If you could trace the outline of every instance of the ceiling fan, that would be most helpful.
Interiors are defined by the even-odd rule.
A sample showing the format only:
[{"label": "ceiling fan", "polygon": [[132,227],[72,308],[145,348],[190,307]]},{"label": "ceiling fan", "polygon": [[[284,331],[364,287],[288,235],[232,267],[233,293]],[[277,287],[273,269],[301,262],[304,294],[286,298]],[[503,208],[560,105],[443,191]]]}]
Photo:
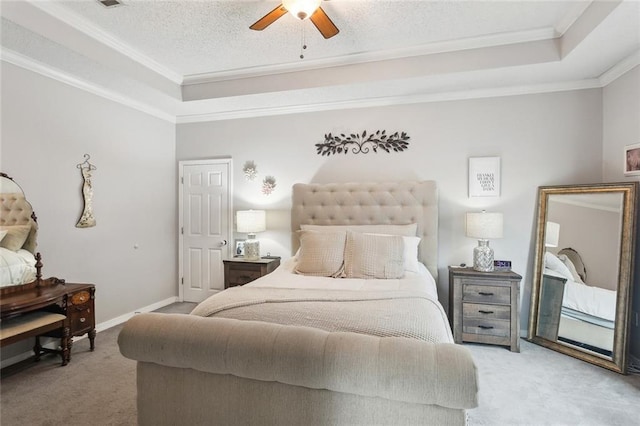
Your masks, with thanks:
[{"label": "ceiling fan", "polygon": [[320,6],[321,0],[283,0],[281,4],[250,26],[250,29],[261,31],[288,12],[301,21],[309,18],[326,40],[338,34],[339,30],[323,10]]}]

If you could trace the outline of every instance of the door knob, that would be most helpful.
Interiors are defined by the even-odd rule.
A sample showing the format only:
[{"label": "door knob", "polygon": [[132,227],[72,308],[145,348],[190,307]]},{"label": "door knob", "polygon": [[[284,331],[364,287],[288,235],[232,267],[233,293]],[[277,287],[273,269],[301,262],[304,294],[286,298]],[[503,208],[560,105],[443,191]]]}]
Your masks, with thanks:
[{"label": "door knob", "polygon": [[219,244],[222,246],[226,246],[228,244],[227,240],[221,240],[223,241]]}]

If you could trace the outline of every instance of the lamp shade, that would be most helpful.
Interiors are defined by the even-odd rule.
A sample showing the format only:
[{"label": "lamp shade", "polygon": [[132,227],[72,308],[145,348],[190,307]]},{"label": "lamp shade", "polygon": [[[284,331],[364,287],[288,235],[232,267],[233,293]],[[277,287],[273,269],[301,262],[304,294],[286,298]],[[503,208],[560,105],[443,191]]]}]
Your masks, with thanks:
[{"label": "lamp shade", "polygon": [[480,213],[466,213],[466,236],[468,237],[480,239],[488,239],[503,238],[503,213],[488,213],[484,211]]},{"label": "lamp shade", "polygon": [[237,217],[236,215],[237,225],[237,231],[243,233],[248,233],[253,234],[258,232],[262,232],[266,230],[266,215],[264,210],[248,210],[244,211],[237,211]]},{"label": "lamp shade", "polygon": [[308,18],[317,10],[321,3],[321,0],[283,0],[282,3],[285,8],[289,12],[298,19],[303,20]]},{"label": "lamp shade", "polygon": [[560,225],[557,223],[548,221],[546,222],[545,235],[545,247],[558,247],[559,243],[559,235]]}]

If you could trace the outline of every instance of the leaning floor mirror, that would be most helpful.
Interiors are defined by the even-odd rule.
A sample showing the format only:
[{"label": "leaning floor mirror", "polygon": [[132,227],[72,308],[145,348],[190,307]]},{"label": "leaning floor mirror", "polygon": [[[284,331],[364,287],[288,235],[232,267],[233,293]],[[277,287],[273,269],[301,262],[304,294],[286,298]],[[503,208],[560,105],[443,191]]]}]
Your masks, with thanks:
[{"label": "leaning floor mirror", "polygon": [[528,339],[532,342],[626,375],[632,293],[638,198],[638,182],[589,185],[555,186],[540,187],[538,194],[537,233]]}]

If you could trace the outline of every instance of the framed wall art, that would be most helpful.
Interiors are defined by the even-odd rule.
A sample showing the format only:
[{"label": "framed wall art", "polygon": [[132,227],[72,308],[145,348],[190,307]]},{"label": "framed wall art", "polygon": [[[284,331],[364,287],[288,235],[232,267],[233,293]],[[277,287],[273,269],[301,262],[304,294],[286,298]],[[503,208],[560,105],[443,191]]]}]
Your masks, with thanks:
[{"label": "framed wall art", "polygon": [[471,157],[469,160],[469,197],[499,197],[501,187],[500,174],[501,170],[500,157]]},{"label": "framed wall art", "polygon": [[640,175],[640,143],[636,144],[630,145],[625,146],[624,151],[624,175],[629,176]]}]

